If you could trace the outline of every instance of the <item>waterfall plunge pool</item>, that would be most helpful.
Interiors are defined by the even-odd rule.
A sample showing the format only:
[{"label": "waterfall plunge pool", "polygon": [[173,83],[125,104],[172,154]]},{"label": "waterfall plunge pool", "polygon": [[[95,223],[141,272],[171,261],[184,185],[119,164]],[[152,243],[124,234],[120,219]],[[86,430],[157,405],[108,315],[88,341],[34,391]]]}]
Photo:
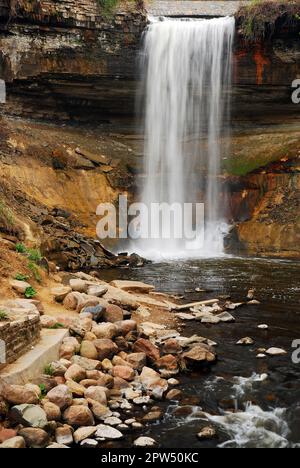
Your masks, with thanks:
[{"label": "waterfall plunge pool", "polygon": [[[300,312],[299,308],[300,276],[299,262],[279,260],[224,257],[183,262],[153,263],[140,269],[128,270],[110,270],[101,272],[101,277],[107,281],[117,278],[144,281],[155,285],[158,291],[184,295],[187,302],[226,295],[230,295],[234,301],[244,300],[250,287],[256,288],[256,297],[262,304],[255,306],[244,306],[232,312],[236,319],[235,323],[205,325],[198,322],[185,322],[182,334],[186,336],[197,334],[207,337],[217,342],[218,362],[207,374],[197,372],[180,377],[184,400],[178,404],[161,403],[165,415],[163,421],[146,427],[144,433],[153,437],[165,448],[196,448],[221,446],[238,447],[287,447],[300,443],[300,364],[292,363],[292,342],[300,337]],[[257,360],[255,349],[272,346],[283,348],[289,353],[285,356]],[[200,429],[212,423],[217,429],[219,438],[201,443],[196,436]],[[256,341],[253,347],[240,347],[235,344],[239,338],[251,336]],[[199,408],[209,415],[210,421],[204,421],[199,414]],[[256,327],[264,322],[269,325],[269,330],[261,330]],[[195,292],[196,287],[208,291],[204,293]],[[240,412],[231,413],[236,407]]]}]

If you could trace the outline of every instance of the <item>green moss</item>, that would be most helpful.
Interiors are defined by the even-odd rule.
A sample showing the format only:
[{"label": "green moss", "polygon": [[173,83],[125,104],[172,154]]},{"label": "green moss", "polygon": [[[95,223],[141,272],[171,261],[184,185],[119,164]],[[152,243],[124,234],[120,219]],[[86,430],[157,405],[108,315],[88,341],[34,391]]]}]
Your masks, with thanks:
[{"label": "green moss", "polygon": [[97,0],[102,12],[104,16],[108,16],[111,15],[118,4],[119,2],[119,0]]}]

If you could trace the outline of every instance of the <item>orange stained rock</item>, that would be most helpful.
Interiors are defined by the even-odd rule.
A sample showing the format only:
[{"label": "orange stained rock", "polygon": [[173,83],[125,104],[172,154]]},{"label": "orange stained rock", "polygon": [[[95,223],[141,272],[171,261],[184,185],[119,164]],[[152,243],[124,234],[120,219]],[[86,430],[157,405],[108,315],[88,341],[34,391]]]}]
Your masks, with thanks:
[{"label": "orange stained rock", "polygon": [[260,86],[263,82],[263,74],[264,72],[265,66],[270,65],[270,63],[269,59],[265,57],[260,47],[255,52],[253,57],[256,65],[256,84]]}]

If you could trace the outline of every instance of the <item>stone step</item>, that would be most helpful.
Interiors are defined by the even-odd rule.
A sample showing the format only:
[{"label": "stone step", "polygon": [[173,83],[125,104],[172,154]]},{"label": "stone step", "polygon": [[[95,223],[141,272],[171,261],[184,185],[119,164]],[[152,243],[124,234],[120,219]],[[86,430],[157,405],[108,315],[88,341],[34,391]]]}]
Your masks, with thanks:
[{"label": "stone step", "polygon": [[59,357],[59,350],[62,342],[65,337],[68,336],[68,330],[64,329],[55,330],[43,329],[41,332],[41,340],[35,345],[33,349],[23,355],[13,363],[6,366],[0,373],[0,379],[3,379],[6,383],[18,385],[23,385],[36,378],[43,373],[44,369],[49,363],[58,359]]}]

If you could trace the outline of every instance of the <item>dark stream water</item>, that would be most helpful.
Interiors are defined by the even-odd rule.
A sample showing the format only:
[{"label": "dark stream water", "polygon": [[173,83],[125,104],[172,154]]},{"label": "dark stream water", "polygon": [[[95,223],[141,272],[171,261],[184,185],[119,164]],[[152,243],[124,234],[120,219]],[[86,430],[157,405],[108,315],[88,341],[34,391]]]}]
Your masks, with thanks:
[{"label": "dark stream water", "polygon": [[[244,306],[232,312],[236,319],[235,323],[205,325],[198,322],[185,322],[183,335],[188,336],[195,334],[207,337],[217,342],[218,362],[209,372],[186,375],[180,378],[184,399],[179,405],[163,403],[164,420],[147,427],[143,433],[153,436],[164,448],[196,448],[221,446],[238,447],[287,447],[300,445],[300,365],[292,362],[292,342],[300,337],[300,312],[299,308],[300,274],[299,263],[292,261],[228,258],[154,264],[141,269],[108,271],[103,274],[103,279],[136,279],[154,284],[158,291],[183,294],[187,302],[225,295],[230,295],[233,301],[244,301],[250,287],[256,287],[256,297],[262,304],[255,306]],[[201,443],[196,436],[201,428],[208,425],[199,410],[210,415],[210,421],[218,430],[218,439]],[[285,356],[256,359],[256,348],[268,348],[272,346],[283,348],[289,353]],[[236,342],[247,335],[255,339],[255,345],[250,347],[237,347]],[[257,329],[258,324],[269,324],[269,330]],[[196,293],[195,288],[206,289],[207,293]],[[185,406],[178,415],[178,406]]]}]

